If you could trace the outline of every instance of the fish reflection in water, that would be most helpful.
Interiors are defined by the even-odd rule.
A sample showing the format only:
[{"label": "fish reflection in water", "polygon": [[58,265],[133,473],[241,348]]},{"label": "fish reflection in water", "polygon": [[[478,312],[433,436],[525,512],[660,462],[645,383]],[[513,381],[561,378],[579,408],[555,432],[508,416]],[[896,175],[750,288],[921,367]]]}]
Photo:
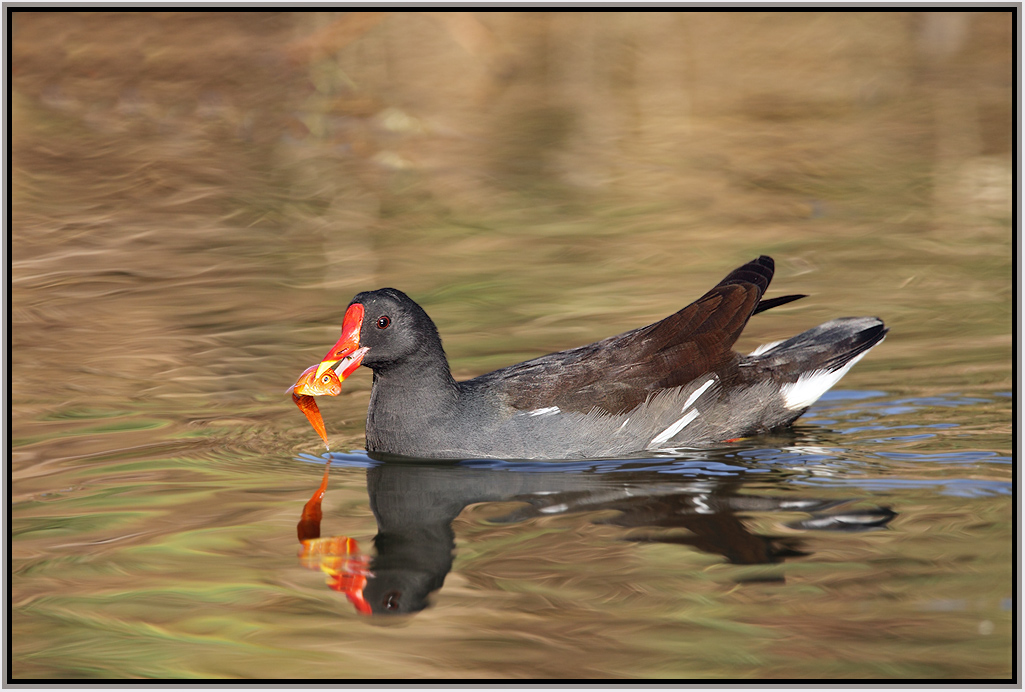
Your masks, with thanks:
[{"label": "fish reflection in water", "polygon": [[419,464],[392,460],[367,469],[367,489],[379,530],[374,539],[376,557],[360,556],[356,542],[343,536],[320,539],[321,500],[327,487],[328,471],[304,511],[298,527],[304,565],[327,572],[329,586],[346,594],[358,611],[365,614],[415,613],[429,606],[429,595],[441,588],[454,560],[455,536],[451,524],[467,505],[484,502],[523,502],[523,506],[492,522],[512,523],[542,516],[614,510],[617,514],[600,522],[631,529],[627,540],[687,545],[740,565],[777,564],[790,557],[807,555],[798,536],[777,537],[753,533],[739,515],[751,512],[802,512],[809,516],[786,525],[792,529],[849,532],[885,527],[897,514],[887,507],[845,508],[852,500],[828,500],[743,494],[744,478],[699,473],[677,480],[653,470],[598,473],[531,472],[506,468],[475,468],[457,464]]}]

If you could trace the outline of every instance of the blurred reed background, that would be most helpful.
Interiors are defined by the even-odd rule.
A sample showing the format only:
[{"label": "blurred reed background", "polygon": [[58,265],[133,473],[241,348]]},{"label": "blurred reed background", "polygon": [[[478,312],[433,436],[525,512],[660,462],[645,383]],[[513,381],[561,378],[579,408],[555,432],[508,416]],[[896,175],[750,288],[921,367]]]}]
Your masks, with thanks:
[{"label": "blurred reed background", "polygon": [[[586,261],[597,279],[630,276],[661,282],[707,264],[715,276],[757,248],[790,250],[782,273],[822,269],[847,259],[821,256],[849,247],[863,265],[849,272],[876,289],[894,254],[906,254],[897,284],[936,297],[936,280],[908,265],[926,248],[949,243],[959,259],[980,254],[979,245],[1006,244],[1011,198],[1011,16],[1009,12],[498,13],[13,13],[13,184],[16,347],[34,343],[32,309],[20,301],[22,268],[58,243],[87,253],[106,242],[125,244],[112,264],[130,272],[113,281],[159,277],[168,252],[187,249],[196,265],[250,264],[305,280],[317,272],[324,287],[343,292],[402,275],[414,293],[495,274],[479,257],[496,251],[528,284],[546,286],[545,266]],[[289,263],[289,256],[315,244],[322,247],[322,266]]]},{"label": "blurred reed background", "polygon": [[[28,423],[54,404],[89,405],[96,395],[194,408],[263,406],[334,339],[343,307],[356,291],[392,284],[412,294],[437,319],[459,377],[606,336],[678,310],[741,261],[766,252],[777,259],[776,289],[815,294],[799,308],[778,310],[771,332],[752,322],[750,346],[843,314],[879,314],[893,329],[885,350],[885,369],[929,374],[914,386],[1008,385],[1011,299],[1012,16],[1010,12],[646,12],[642,13],[444,12],[243,13],[18,11],[12,14],[12,325],[15,421]],[[872,358],[852,374],[867,386],[906,384],[915,377],[870,376]],[[347,387],[365,393],[370,383],[357,377]]]}]

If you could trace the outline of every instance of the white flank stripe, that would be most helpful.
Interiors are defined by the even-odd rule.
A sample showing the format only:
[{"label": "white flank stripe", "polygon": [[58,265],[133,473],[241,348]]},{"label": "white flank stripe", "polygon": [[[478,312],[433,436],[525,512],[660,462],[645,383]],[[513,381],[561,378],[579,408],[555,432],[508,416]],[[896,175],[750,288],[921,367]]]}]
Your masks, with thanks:
[{"label": "white flank stripe", "polygon": [[689,396],[681,410],[681,412],[686,411],[697,399],[703,393],[714,383],[714,378],[707,381],[699,388]]},{"label": "white flank stripe", "polygon": [[653,448],[665,442],[671,438],[691,422],[698,417],[699,413],[696,409],[687,412],[687,409],[710,387],[715,383],[714,377],[703,384],[688,397],[681,410],[684,415],[652,439],[647,448]]},{"label": "white flank stripe", "polygon": [[836,371],[818,370],[807,373],[801,375],[796,382],[783,385],[781,391],[784,401],[784,405],[787,409],[795,410],[809,407],[842,378],[868,351],[864,351]]},{"label": "white flank stripe", "polygon": [[527,415],[532,416],[540,416],[553,415],[561,413],[560,407],[556,406],[542,408],[529,411]]},{"label": "white flank stripe", "polygon": [[687,413],[651,440],[649,444],[649,448],[662,444],[671,438],[696,418],[700,413],[695,409]]},{"label": "white flank stripe", "polygon": [[747,355],[751,356],[755,356],[760,355],[773,348],[783,342],[783,340],[778,340],[776,341],[767,343],[759,346],[753,351]]}]

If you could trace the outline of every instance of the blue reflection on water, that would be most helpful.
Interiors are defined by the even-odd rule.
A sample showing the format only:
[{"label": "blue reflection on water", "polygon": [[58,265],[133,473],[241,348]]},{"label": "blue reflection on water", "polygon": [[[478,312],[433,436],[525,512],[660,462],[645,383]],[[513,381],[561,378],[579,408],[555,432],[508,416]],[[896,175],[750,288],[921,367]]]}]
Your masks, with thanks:
[{"label": "blue reflection on water", "polygon": [[[586,460],[514,460],[492,459],[438,460],[398,460],[405,463],[443,464],[475,469],[493,469],[520,473],[605,474],[640,472],[700,477],[735,477],[791,470],[797,473],[792,482],[804,484],[853,485],[864,491],[892,491],[902,488],[930,488],[939,493],[961,497],[980,497],[1011,494],[1011,483],[970,478],[931,480],[891,478],[878,478],[879,463],[890,461],[972,466],[989,463],[1010,464],[1014,458],[991,451],[968,450],[949,452],[893,452],[877,449],[881,445],[926,441],[938,437],[936,433],[921,432],[860,440],[853,445],[829,446],[796,439],[786,447],[754,447],[770,438],[753,438],[737,445],[721,449],[661,451],[634,458]],[[814,410],[806,420],[814,426],[833,425],[827,432],[831,435],[853,435],[877,431],[953,429],[960,425],[950,422],[890,425],[879,424],[880,417],[916,411],[929,407],[969,407],[995,402],[991,399],[953,394],[860,403],[864,400],[886,397],[885,392],[838,390],[826,394],[814,408],[842,412],[841,419],[816,419]],[[297,458],[304,462],[354,468],[370,468],[386,463],[373,458],[364,450],[352,450],[348,453],[330,452],[322,455],[302,454]]]},{"label": "blue reflection on water", "polygon": [[915,461],[929,463],[945,463],[972,464],[980,462],[995,463],[1011,463],[1014,458],[1003,456],[993,451],[962,451],[958,452],[930,453],[931,454],[888,452],[879,452],[878,456],[890,459],[904,461]]},{"label": "blue reflection on water", "polygon": [[[734,465],[710,459],[636,458],[571,461],[479,459],[447,461],[408,459],[409,463],[421,463],[450,464],[466,468],[489,469],[533,473],[607,473],[644,471],[680,475],[709,476],[727,476],[766,471],[766,469],[753,469],[748,466]],[[353,450],[348,453],[331,452],[318,456],[306,453],[300,454],[297,459],[304,462],[324,465],[329,461],[334,466],[356,468],[367,468],[389,463],[373,459],[364,450]]]},{"label": "blue reflection on water", "polygon": [[858,400],[886,396],[885,392],[873,390],[829,390],[819,399],[819,403],[824,402],[847,400]]},{"label": "blue reflection on water", "polygon": [[881,478],[867,479],[863,478],[855,479],[840,477],[814,477],[795,480],[795,484],[811,486],[836,485],[852,485],[863,491],[885,492],[912,488],[927,489],[944,495],[969,498],[987,497],[1012,494],[1013,488],[1011,482],[992,481],[977,479],[952,479],[932,480]]},{"label": "blue reflection on water", "polygon": [[368,468],[376,466],[383,463],[370,458],[364,450],[353,450],[349,453],[330,452],[319,456],[307,453],[300,454],[296,459],[304,462],[323,465],[329,462],[336,466],[352,468]]}]

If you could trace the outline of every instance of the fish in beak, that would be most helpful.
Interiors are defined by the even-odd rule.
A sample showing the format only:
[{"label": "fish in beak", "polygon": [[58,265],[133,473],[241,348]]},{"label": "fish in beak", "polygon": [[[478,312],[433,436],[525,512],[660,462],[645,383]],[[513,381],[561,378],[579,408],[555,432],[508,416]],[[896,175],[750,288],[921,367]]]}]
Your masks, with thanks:
[{"label": "fish in beak", "polygon": [[338,370],[326,369],[323,373],[318,375],[320,365],[313,365],[307,368],[293,385],[287,389],[285,393],[291,393],[293,401],[307,418],[314,429],[329,449],[325,425],[314,397],[322,395],[337,396],[342,390],[341,382],[357,368],[368,348],[359,348],[337,362]]},{"label": "fish in beak", "polygon": [[363,305],[354,304],[349,307],[343,320],[342,337],[320,363],[307,368],[286,392],[292,394],[293,401],[307,418],[314,429],[329,448],[324,422],[314,397],[323,395],[336,397],[341,391],[341,382],[356,370],[369,349],[365,347],[359,347],[359,335],[363,317]]},{"label": "fish in beak", "polygon": [[364,315],[364,306],[359,303],[352,303],[344,315],[341,337],[326,355],[316,370],[316,378],[320,377],[328,369],[337,369],[346,357],[355,357],[358,351],[362,350],[357,359],[344,366],[343,372],[339,376],[342,381],[357,368],[367,350],[359,348],[360,332]]},{"label": "fish in beak", "polygon": [[317,396],[321,395],[336,396],[341,392],[341,381],[338,375],[334,370],[328,369],[321,376],[317,376],[318,365],[312,365],[305,370],[294,384],[286,390],[286,393],[293,393],[300,396]]},{"label": "fish in beak", "polygon": [[316,377],[317,364],[307,368],[293,385],[287,389],[285,393],[291,393],[294,402],[307,418],[315,430],[329,449],[325,426],[314,396],[321,395],[335,396],[341,392],[341,380],[335,371],[328,369],[321,377]]}]

